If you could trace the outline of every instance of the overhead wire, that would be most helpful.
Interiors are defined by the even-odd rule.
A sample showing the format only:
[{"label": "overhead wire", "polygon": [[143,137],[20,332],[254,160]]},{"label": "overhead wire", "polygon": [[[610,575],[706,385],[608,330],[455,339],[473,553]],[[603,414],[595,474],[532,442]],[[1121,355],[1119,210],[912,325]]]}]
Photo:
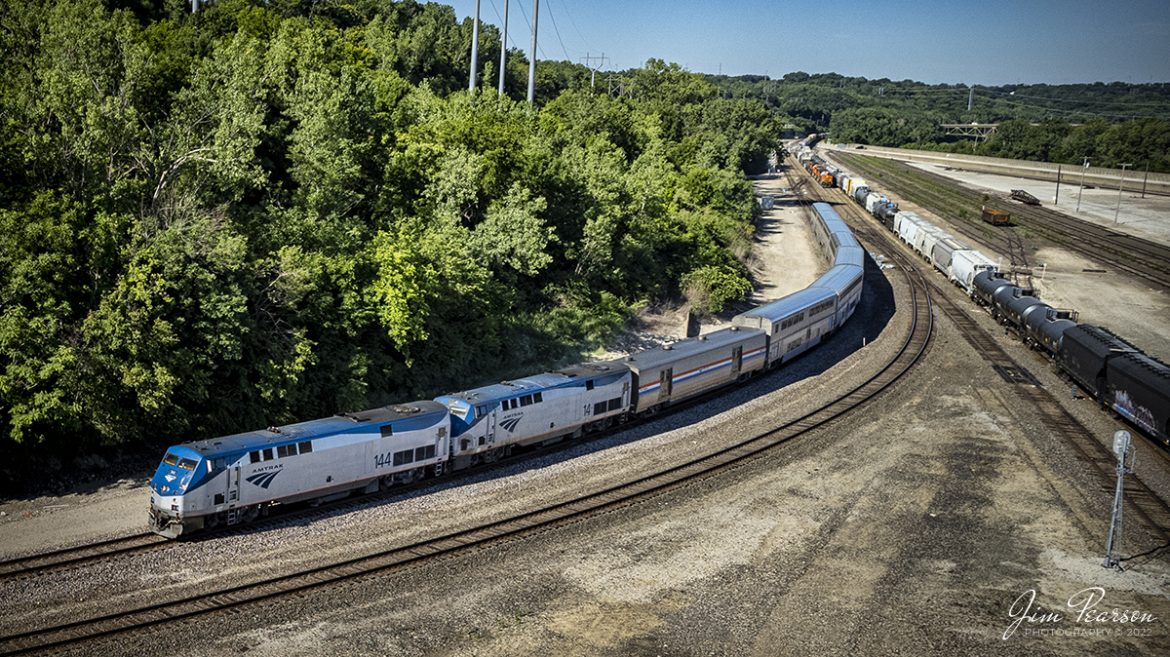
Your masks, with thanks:
[{"label": "overhead wire", "polygon": [[554,33],[555,33],[565,56],[565,60],[571,62],[572,60],[566,49],[560,34],[551,6],[551,0],[545,0],[547,12],[554,29]]},{"label": "overhead wire", "polygon": [[[527,16],[524,10],[523,4],[521,4],[520,9],[520,13],[526,24],[529,30],[530,35],[532,31],[532,25],[531,21]],[[541,59],[547,60],[549,59],[538,41],[537,48]]]},{"label": "overhead wire", "polygon": [[584,36],[576,24],[568,5],[564,7],[565,12],[569,19],[570,23],[580,38],[582,42],[589,51],[595,50]]}]

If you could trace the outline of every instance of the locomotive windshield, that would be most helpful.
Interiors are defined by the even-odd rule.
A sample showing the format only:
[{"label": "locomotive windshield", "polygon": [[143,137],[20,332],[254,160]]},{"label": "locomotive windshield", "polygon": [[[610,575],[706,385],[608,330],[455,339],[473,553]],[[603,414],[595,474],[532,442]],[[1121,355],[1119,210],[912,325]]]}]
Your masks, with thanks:
[{"label": "locomotive windshield", "polygon": [[193,460],[185,458],[181,458],[172,453],[168,452],[163,460],[165,464],[177,467],[186,470],[194,470],[197,465],[197,462]]}]

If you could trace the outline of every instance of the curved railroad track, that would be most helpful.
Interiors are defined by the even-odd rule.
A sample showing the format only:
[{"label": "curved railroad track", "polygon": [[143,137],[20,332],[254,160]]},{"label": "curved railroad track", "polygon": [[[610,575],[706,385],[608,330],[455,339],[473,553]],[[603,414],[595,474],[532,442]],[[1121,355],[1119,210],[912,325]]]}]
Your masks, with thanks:
[{"label": "curved railroad track", "polygon": [[107,636],[151,628],[169,622],[210,614],[373,575],[379,575],[438,558],[459,554],[638,503],[696,481],[712,477],[755,460],[776,447],[862,407],[917,365],[933,337],[932,300],[920,271],[908,265],[900,269],[908,284],[911,296],[911,327],[896,354],[868,379],[823,406],[781,426],[747,438],[713,452],[618,485],[584,494],[570,500],[485,524],[354,558],[175,600],[167,601],[95,617],[71,621],[0,637],[0,656],[63,648]]},{"label": "curved railroad track", "polygon": [[1012,221],[1031,237],[1043,239],[1119,271],[1123,271],[1147,283],[1162,289],[1170,289],[1170,247],[1116,231],[1108,227],[1080,220],[1049,209],[1011,202],[1006,194],[983,192],[965,187],[948,178],[892,160],[878,160],[850,153],[831,152],[833,157],[871,181],[962,226],[966,232],[995,246],[1001,246],[1004,252],[1014,253],[1009,235],[1017,230],[992,227],[980,221],[981,208],[994,198],[992,205],[1012,212]]},{"label": "curved railroad track", "polygon": [[[1103,443],[1059,402],[1050,390],[1042,386],[1026,367],[1006,352],[996,339],[977,323],[963,306],[953,298],[956,288],[944,279],[934,275],[933,269],[924,281],[935,292],[932,296],[936,306],[956,325],[962,336],[1004,380],[1016,386],[1015,392],[1037,409],[1044,424],[1068,441],[1076,451],[1080,460],[1087,463],[1104,490],[1111,490],[1116,483],[1116,458],[1108,447]],[[1156,537],[1165,543],[1170,543],[1170,505],[1135,474],[1126,478],[1125,502],[1130,513]],[[837,189],[839,215],[849,214],[856,220],[876,227],[877,221]],[[883,228],[882,234],[889,247],[905,252],[905,248]],[[1163,449],[1156,449],[1167,461],[1170,457]],[[870,231],[854,226],[854,230],[872,235]]]}]

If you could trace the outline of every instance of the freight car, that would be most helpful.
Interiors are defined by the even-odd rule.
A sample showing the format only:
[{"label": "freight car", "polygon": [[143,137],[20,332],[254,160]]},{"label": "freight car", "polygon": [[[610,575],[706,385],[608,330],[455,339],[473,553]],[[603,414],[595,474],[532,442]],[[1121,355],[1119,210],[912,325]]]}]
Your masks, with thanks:
[{"label": "freight car", "polygon": [[[1073,310],[1053,308],[1039,299],[1033,289],[1016,285],[986,255],[968,247],[914,213],[887,209],[892,206],[875,190],[869,189],[864,199],[851,196],[909,247],[926,259],[1006,326],[1015,329],[1025,343],[1051,356],[1058,368],[1094,397],[1152,437],[1170,447],[1170,366],[1150,357],[1104,328],[1077,323],[1077,313]],[[983,220],[998,225],[1010,223],[1010,213],[984,208]],[[1035,197],[1015,189],[1012,197],[1027,203],[1039,203]],[[843,170],[838,177],[848,183],[853,177]]]},{"label": "freight car", "polygon": [[1006,226],[1011,224],[1011,214],[1001,210],[983,207],[981,214],[981,220],[986,223],[996,226]]}]

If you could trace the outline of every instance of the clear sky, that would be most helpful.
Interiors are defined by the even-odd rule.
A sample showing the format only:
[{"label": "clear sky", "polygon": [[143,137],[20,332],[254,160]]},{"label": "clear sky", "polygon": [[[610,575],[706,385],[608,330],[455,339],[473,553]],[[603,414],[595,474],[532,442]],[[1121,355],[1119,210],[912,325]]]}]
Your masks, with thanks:
[{"label": "clear sky", "polygon": [[[637,68],[652,56],[680,64],[689,70],[708,73],[781,75],[797,70],[813,73],[835,72],[852,76],[973,84],[1106,82],[1170,82],[1170,0],[835,0],[794,2],[789,0],[540,0],[540,58],[582,61],[586,54],[606,53],[606,69]],[[481,21],[500,26],[505,2],[510,2],[509,46],[529,49],[532,0],[481,0]],[[475,0],[446,0],[462,18],[473,13]]]}]

